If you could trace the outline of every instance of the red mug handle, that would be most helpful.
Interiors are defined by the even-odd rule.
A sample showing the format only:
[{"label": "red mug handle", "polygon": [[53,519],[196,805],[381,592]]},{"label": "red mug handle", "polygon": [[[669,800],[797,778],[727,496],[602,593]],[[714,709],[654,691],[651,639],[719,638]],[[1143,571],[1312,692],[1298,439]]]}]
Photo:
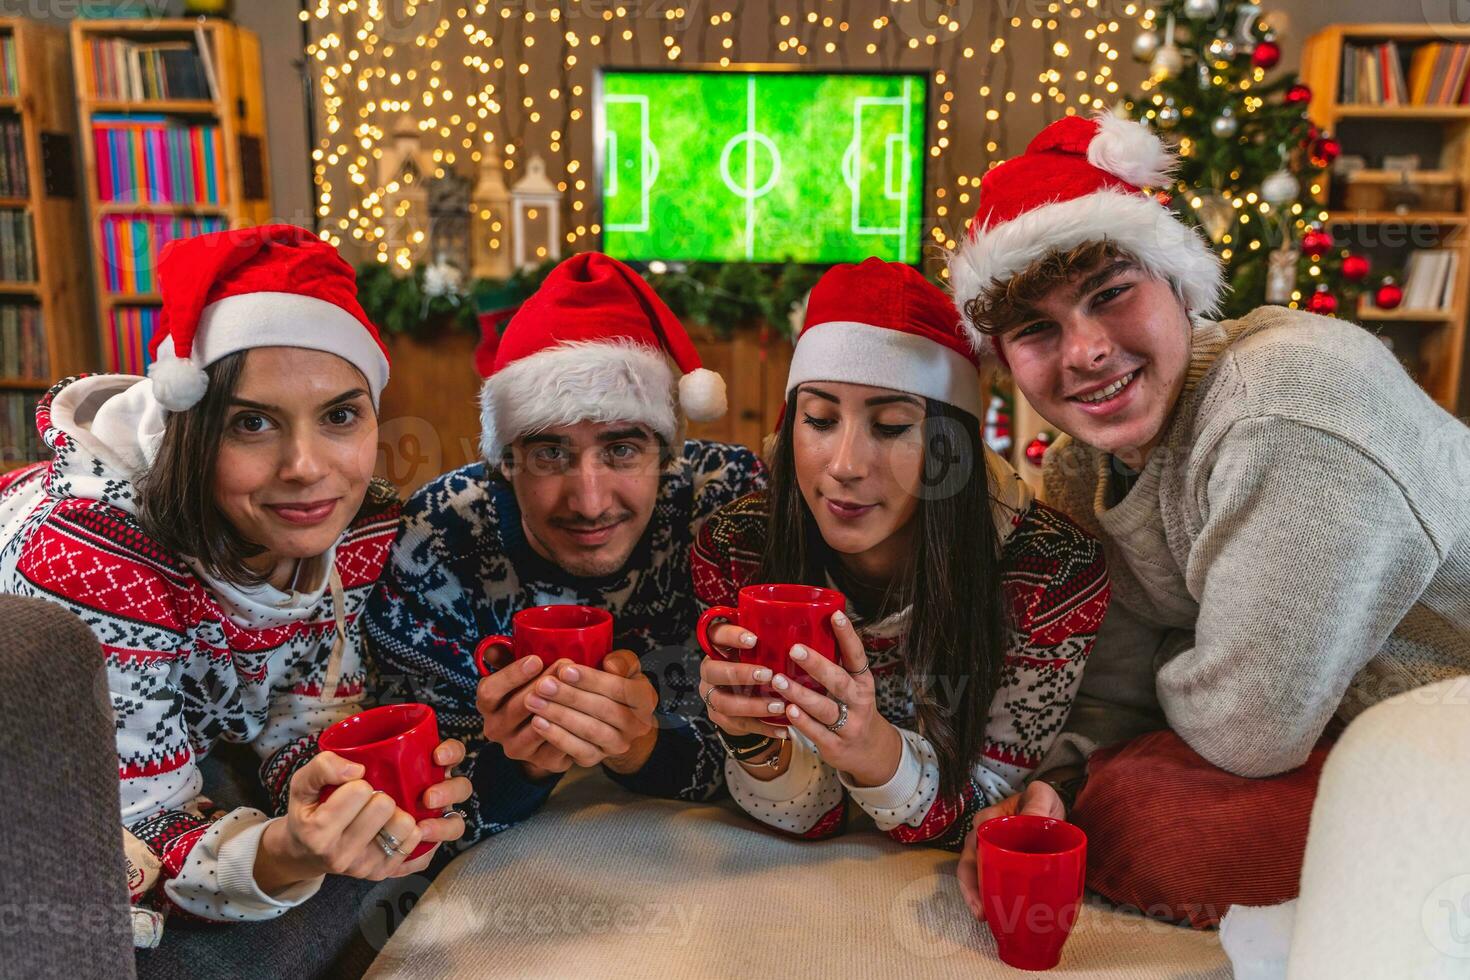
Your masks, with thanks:
[{"label": "red mug handle", "polygon": [[498,646],[504,646],[514,657],[514,647],[512,638],[504,635],[493,635],[483,639],[477,644],[474,654],[474,661],[480,677],[489,676],[490,672],[486,667],[484,660],[485,656],[494,648]]},{"label": "red mug handle", "polygon": [[704,612],[699,619],[696,628],[696,637],[705,655],[728,662],[731,658],[721,652],[708,638],[708,629],[718,621],[726,621],[738,625],[738,608],[727,606],[714,606]]}]

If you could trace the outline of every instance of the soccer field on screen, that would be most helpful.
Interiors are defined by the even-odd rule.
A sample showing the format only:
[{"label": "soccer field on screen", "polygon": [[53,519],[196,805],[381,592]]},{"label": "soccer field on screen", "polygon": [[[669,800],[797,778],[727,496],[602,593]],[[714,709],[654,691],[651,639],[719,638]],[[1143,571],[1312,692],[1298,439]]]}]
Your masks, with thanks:
[{"label": "soccer field on screen", "polygon": [[916,264],[921,254],[926,81],[925,76],[759,72],[607,72],[602,73],[597,123],[602,155],[603,247],[612,256],[632,260],[702,260],[829,263],[858,260],[870,256]]}]

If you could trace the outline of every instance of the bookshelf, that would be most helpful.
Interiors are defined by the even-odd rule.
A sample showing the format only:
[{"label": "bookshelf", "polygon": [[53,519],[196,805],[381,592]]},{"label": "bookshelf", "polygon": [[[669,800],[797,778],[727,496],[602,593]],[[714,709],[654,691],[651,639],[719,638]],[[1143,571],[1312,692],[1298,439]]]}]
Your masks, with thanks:
[{"label": "bookshelf", "polygon": [[79,258],[86,235],[75,153],[76,111],[69,64],[70,56],[66,32],[27,19],[0,17],[0,41],[7,74],[0,82],[0,129],[9,129],[14,142],[0,148],[12,172],[0,200],[0,211],[27,225],[32,248],[31,275],[0,278],[0,448],[0,473],[43,457],[45,449],[34,440],[34,404],[56,378],[97,368],[96,337],[90,318],[90,280]]},{"label": "bookshelf", "polygon": [[141,374],[146,366],[145,349],[158,318],[157,259],[166,241],[219,229],[257,225],[270,221],[270,190],[259,38],[253,33],[230,22],[200,18],[148,20],[75,20],[72,25],[72,58],[80,111],[80,134],[103,368],[112,371]]},{"label": "bookshelf", "polygon": [[1428,44],[1470,44],[1470,26],[1381,23],[1330,26],[1308,39],[1303,50],[1301,79],[1313,90],[1307,113],[1314,124],[1339,138],[1344,154],[1365,156],[1373,168],[1384,153],[1416,152],[1425,158],[1423,166],[1452,173],[1458,199],[1454,209],[1354,210],[1335,205],[1343,196],[1333,191],[1338,179],[1330,176],[1322,182],[1320,196],[1338,244],[1369,253],[1375,268],[1371,281],[1376,281],[1381,269],[1403,267],[1410,253],[1419,249],[1446,249],[1458,255],[1447,309],[1376,309],[1367,290],[1355,312],[1360,323],[1392,339],[1395,350],[1434,399],[1453,414],[1461,412],[1467,318],[1470,314],[1470,104],[1412,104],[1412,92],[1403,104],[1379,105],[1342,101],[1344,72],[1352,70],[1346,49],[1394,43],[1406,76],[1414,54]]}]

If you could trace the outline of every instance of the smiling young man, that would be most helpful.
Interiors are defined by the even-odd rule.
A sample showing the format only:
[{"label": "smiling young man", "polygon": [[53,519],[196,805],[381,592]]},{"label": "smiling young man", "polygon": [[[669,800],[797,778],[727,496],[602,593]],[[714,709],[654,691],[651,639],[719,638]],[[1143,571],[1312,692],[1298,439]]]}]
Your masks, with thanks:
[{"label": "smiling young man", "polygon": [[[481,395],[483,461],[449,473],[419,490],[405,507],[402,530],[366,621],[372,652],[382,675],[407,681],[405,695],[435,706],[442,732],[453,732],[469,746],[468,772],[474,785],[466,841],[497,832],[535,812],[567,768],[600,764],[613,779],[641,793],[700,800],[722,790],[724,753],[696,696],[697,658],[686,646],[697,618],[688,555],[699,526],[720,506],[764,485],[764,469],[755,454],[741,447],[682,438],[681,416],[705,420],[724,414],[724,382],[703,368],[682,326],[636,272],[600,253],[582,253],[560,264],[506,326]],[[472,656],[482,637],[512,633],[512,616],[521,609],[557,602],[606,608],[614,616],[614,651],[597,671],[524,657],[480,680]],[[684,373],[676,383],[669,359]]]},{"label": "smiling young man", "polygon": [[[1470,670],[1470,430],[1430,400],[1377,338],[1351,323],[1269,305],[1233,321],[1213,322],[1225,284],[1219,262],[1207,243],[1140,188],[1165,184],[1173,155],[1139,124],[1108,117],[1064,119],[1044,130],[1024,153],[985,176],[971,236],[949,262],[957,300],[976,347],[994,347],[1030,404],[1064,435],[1046,455],[1046,499],[1104,541],[1115,591],[1069,727],[1073,763],[1099,745],[1167,724],[1207,761],[1238,775],[1261,778],[1298,767],[1334,718],[1344,722],[1389,695]],[[1026,802],[1053,798],[1043,785]]]}]

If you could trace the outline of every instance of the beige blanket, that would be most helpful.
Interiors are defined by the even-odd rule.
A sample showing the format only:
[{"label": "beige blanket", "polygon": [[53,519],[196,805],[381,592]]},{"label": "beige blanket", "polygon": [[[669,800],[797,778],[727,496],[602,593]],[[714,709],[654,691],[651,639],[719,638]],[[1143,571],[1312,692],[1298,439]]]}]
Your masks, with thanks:
[{"label": "beige blanket", "polygon": [[[565,978],[826,978],[895,977],[976,978],[1026,976],[999,963],[988,928],[973,921],[958,894],[953,853],[896,845],[860,818],[842,838],[823,842],[790,841],[758,826],[730,805],[690,805],[633,796],[594,772],[568,780],[533,820],[476,846],[448,867],[385,946],[370,978],[526,977]],[[1150,980],[1229,980],[1231,972],[1216,933],[1193,932],[1088,903],[1053,976]]]}]

